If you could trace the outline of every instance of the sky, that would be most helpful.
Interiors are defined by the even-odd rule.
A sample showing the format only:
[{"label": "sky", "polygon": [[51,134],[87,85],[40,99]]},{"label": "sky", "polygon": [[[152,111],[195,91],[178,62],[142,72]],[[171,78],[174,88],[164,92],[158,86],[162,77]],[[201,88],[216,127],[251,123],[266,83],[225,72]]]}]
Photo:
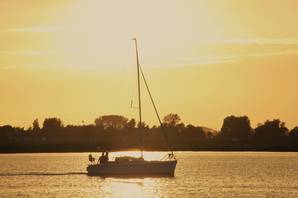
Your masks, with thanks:
[{"label": "sky", "polygon": [[[297,87],[298,65],[298,11],[298,0],[252,0],[248,1],[230,0],[154,0],[150,1],[140,0],[115,1],[87,0],[55,0],[51,1],[31,0],[1,0],[0,5],[0,88],[1,92],[0,105],[0,125],[8,124],[28,128],[37,117],[41,123],[45,117],[60,117],[65,125],[72,124],[93,123],[96,117],[109,114],[119,114],[131,118],[137,118],[136,60],[132,38],[138,38],[141,64],[162,118],[169,113],[178,113],[183,122],[220,130],[224,117],[231,115],[241,116],[246,115],[250,117],[252,128],[268,119],[282,119],[290,129],[298,125],[298,96]],[[158,124],[147,93],[142,89],[144,119],[149,125]],[[134,108],[131,108],[131,100]]]}]

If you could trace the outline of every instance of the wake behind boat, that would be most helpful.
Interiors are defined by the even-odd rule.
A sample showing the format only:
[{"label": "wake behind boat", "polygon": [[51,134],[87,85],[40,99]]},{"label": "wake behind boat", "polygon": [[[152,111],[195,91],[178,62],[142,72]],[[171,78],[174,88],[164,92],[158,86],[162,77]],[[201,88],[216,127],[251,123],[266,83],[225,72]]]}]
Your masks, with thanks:
[{"label": "wake behind boat", "polygon": [[157,117],[160,124],[160,127],[166,141],[171,152],[167,155],[165,160],[161,160],[149,161],[145,160],[143,156],[143,139],[142,137],[139,144],[141,151],[141,157],[134,157],[128,156],[116,157],[114,161],[110,161],[108,156],[108,152],[103,152],[96,163],[94,158],[91,156],[93,155],[89,155],[89,161],[92,163],[88,165],[87,169],[88,175],[99,176],[162,176],[174,176],[177,161],[173,152],[162,123],[158,112],[146,80],[143,72],[141,69],[139,62],[137,40],[133,39],[135,41],[135,45],[137,64],[138,95],[138,99],[139,105],[138,107],[139,111],[139,130],[142,134],[142,121],[141,96],[140,75],[145,83],[146,88],[148,92]]}]

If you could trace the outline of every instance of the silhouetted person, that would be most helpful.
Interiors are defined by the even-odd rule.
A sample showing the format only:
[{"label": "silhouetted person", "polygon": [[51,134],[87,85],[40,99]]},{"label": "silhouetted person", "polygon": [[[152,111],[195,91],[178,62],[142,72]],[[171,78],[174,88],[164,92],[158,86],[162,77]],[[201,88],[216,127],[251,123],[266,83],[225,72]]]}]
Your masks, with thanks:
[{"label": "silhouetted person", "polygon": [[105,158],[107,162],[109,160],[108,153],[109,152],[105,152]]},{"label": "silhouetted person", "polygon": [[95,160],[95,159],[90,153],[89,156],[89,160],[90,162],[94,162]]},{"label": "silhouetted person", "polygon": [[108,161],[108,152],[102,152],[102,154],[99,159],[99,162],[102,163],[107,163]]},{"label": "silhouetted person", "polygon": [[98,161],[101,163],[105,162],[104,161],[104,152],[101,153],[103,154],[99,157]]}]

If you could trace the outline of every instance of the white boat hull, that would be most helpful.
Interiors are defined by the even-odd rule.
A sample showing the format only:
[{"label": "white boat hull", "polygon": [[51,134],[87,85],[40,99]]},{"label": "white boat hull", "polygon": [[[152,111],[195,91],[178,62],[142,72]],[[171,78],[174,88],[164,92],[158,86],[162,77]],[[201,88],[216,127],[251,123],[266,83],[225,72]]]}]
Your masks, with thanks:
[{"label": "white boat hull", "polygon": [[163,176],[161,175],[168,176],[174,176],[174,174],[177,162],[176,160],[171,160],[173,161],[153,161],[131,162],[110,162],[98,164],[92,164],[87,167],[87,169],[88,175],[101,176],[133,176],[137,175],[150,176],[159,176],[157,175]]}]

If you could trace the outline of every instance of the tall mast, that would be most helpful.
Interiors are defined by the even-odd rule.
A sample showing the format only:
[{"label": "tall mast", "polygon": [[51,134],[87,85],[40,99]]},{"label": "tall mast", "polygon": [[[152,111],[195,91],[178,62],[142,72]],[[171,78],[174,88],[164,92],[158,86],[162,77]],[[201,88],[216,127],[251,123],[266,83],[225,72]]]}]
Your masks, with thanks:
[{"label": "tall mast", "polygon": [[[148,85],[144,74],[139,63],[138,49],[137,40],[136,38],[131,39],[135,41],[135,46],[137,65],[137,73],[138,87],[138,91],[139,109],[139,129],[143,128],[142,127],[142,123],[141,106],[141,95],[140,88],[141,90],[140,83],[140,75],[142,75],[142,77],[149,95],[157,117],[161,127],[163,133],[167,142],[169,148],[171,152],[172,153],[168,155],[173,157],[174,156],[172,147],[169,141],[165,130],[161,120],[158,112]],[[141,151],[141,155],[143,158],[143,133],[140,141]]]},{"label": "tall mast", "polygon": [[135,49],[136,53],[137,69],[137,74],[138,90],[138,97],[139,109],[138,107],[139,111],[139,125],[140,123],[139,127],[141,127],[142,121],[142,116],[141,112],[142,114],[141,107],[141,94],[140,79],[140,67],[139,63],[138,50],[137,40],[136,38],[132,39],[135,41]]},{"label": "tall mast", "polygon": [[[142,128],[142,118],[141,101],[141,95],[140,78],[140,68],[139,61],[138,50],[137,39],[135,38],[132,39],[135,41],[136,62],[137,60],[137,73],[138,89],[138,99],[139,107],[138,105],[139,113],[139,128]],[[141,144],[140,142],[141,148],[141,155],[143,158],[143,138],[141,138]]]}]

